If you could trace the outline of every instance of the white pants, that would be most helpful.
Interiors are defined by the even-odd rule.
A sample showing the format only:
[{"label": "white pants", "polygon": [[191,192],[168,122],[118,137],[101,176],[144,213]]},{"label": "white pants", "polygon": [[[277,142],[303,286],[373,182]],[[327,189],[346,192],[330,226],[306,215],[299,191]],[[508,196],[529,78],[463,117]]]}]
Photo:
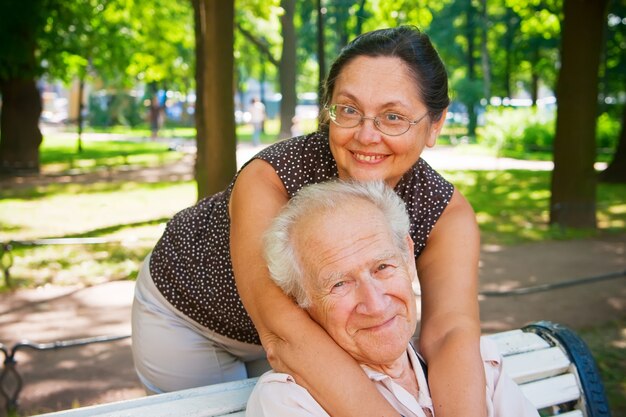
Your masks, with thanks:
[{"label": "white pants", "polygon": [[228,338],[211,331],[185,316],[171,305],[161,294],[150,277],[149,266],[150,255],[147,256],[138,275],[132,311],[132,348],[135,367],[140,380],[149,394],[167,392],[258,376],[270,369],[263,348],[259,345],[245,343]]}]

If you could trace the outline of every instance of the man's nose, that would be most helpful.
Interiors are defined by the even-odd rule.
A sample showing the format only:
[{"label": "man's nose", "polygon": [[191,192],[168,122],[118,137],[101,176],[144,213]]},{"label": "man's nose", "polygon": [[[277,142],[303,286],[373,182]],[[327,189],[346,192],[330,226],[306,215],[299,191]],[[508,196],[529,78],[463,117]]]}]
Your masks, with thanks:
[{"label": "man's nose", "polygon": [[355,133],[356,140],[362,144],[366,145],[373,144],[377,143],[381,141],[381,133],[378,129],[376,125],[376,121],[374,117],[363,117],[363,118]]},{"label": "man's nose", "polygon": [[360,314],[371,315],[375,315],[385,311],[388,305],[389,298],[382,283],[374,279],[370,278],[359,283],[358,290],[357,288],[359,300],[358,298],[357,312]]}]

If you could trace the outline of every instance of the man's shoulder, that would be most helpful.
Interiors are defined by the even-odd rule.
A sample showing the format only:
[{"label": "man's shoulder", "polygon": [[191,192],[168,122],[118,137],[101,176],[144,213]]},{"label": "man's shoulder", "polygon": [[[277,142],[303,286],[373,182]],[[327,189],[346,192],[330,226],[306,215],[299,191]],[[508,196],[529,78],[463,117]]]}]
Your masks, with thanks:
[{"label": "man's shoulder", "polygon": [[297,384],[292,376],[288,374],[269,371],[262,375],[257,382],[251,395],[248,401],[246,416],[248,417],[252,416],[256,417],[267,416],[277,417],[288,416],[329,416],[305,388]]}]

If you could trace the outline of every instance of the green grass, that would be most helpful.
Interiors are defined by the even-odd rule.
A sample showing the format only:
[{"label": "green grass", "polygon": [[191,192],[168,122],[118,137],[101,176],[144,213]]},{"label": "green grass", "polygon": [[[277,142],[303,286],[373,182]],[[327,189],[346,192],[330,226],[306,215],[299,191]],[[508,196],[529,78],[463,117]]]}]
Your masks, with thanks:
[{"label": "green grass", "polygon": [[[30,248],[16,248],[13,252],[13,265],[11,269],[12,284],[16,287],[34,287],[48,283],[59,284],[92,284],[108,280],[130,278],[136,275],[139,264],[161,235],[165,224],[175,213],[196,202],[196,183],[190,182],[145,184],[139,183],[99,183],[87,185],[71,184],[54,184],[32,188],[25,188],[0,192],[0,241],[21,240],[56,237],[104,237],[124,242],[120,244],[94,245],[53,245]],[[4,280],[0,284],[0,290],[6,286]]]},{"label": "green grass", "polygon": [[99,141],[95,140],[83,140],[82,147],[82,152],[77,152],[77,139],[67,134],[52,133],[46,135],[40,149],[40,162],[42,166],[42,171],[46,173],[87,172],[104,169],[114,169],[123,166],[155,166],[182,158],[182,153],[169,150],[167,143],[146,141],[114,140]]},{"label": "green grass", "polygon": [[593,236],[600,233],[624,232],[626,228],[626,201],[623,197],[626,193],[626,184],[598,184],[597,207],[598,230],[563,230],[549,226],[550,172],[542,171],[508,170],[507,171],[453,171],[443,172],[444,177],[451,181],[467,198],[475,209],[483,243],[508,245],[543,240],[581,238]]}]

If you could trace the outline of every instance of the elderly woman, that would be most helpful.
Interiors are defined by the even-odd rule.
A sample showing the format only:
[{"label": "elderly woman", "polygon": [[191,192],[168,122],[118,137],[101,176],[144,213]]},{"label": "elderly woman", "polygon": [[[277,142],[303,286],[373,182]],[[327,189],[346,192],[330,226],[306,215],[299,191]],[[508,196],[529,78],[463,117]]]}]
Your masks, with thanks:
[{"label": "elderly woman", "polygon": [[485,416],[484,376],[479,349],[480,330],[477,297],[479,237],[474,214],[466,199],[419,157],[425,146],[433,146],[444,122],[449,99],[446,70],[427,36],[415,28],[405,26],[362,34],[344,48],[332,66],[324,89],[321,131],[273,144],[244,166],[227,189],[175,215],[138,276],[133,314],[133,353],[138,376],[150,392],[163,392],[237,379],[259,374],[250,366],[266,355],[273,369],[290,374],[333,416],[397,416],[395,409],[388,404],[369,381],[356,361],[336,344],[334,340],[271,281],[262,253],[262,236],[275,215],[303,185],[336,179],[383,180],[405,201],[411,221],[410,234],[415,244],[413,253],[422,291],[420,351],[429,364],[429,387],[438,416]]},{"label": "elderly woman", "polygon": [[[305,187],[293,198],[274,221],[265,238],[266,258],[272,279],[331,336],[336,343],[358,362],[383,396],[404,416],[426,417],[434,414],[423,361],[409,342],[416,328],[416,304],[411,285],[417,278],[407,216],[401,199],[381,182],[360,183],[328,182]],[[261,377],[249,400],[246,417],[329,416],[306,389],[298,385],[289,374],[269,372]],[[539,416],[536,409],[527,401],[515,383],[502,372],[501,360],[494,343],[484,339],[481,348],[485,362],[487,415],[501,417]]]}]

